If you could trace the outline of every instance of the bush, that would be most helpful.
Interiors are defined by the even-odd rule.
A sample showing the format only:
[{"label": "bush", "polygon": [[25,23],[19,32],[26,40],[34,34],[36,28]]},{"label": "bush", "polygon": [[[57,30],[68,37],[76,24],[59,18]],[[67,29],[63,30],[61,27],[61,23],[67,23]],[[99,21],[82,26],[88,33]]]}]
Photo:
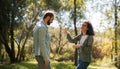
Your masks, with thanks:
[{"label": "bush", "polygon": [[71,61],[69,60],[73,61],[74,57],[74,53],[73,49],[67,49],[62,52],[65,52],[61,54],[54,60],[59,61]]}]

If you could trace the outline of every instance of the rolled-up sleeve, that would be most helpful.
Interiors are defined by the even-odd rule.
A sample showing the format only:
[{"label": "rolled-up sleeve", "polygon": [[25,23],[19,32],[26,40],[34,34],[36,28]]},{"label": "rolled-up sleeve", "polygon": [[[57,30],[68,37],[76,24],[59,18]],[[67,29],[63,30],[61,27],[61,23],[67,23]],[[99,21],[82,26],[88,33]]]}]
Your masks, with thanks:
[{"label": "rolled-up sleeve", "polygon": [[39,30],[39,44],[42,55],[44,60],[49,60],[49,56],[47,52],[46,43],[45,44],[46,38],[46,31],[44,27],[40,27]]}]

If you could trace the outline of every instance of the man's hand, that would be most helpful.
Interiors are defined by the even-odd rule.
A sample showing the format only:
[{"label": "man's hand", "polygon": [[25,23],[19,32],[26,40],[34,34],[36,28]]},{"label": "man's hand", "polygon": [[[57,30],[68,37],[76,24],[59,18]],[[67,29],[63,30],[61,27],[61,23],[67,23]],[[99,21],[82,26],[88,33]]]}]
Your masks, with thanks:
[{"label": "man's hand", "polygon": [[79,48],[81,46],[79,45],[73,45],[73,48]]},{"label": "man's hand", "polygon": [[51,61],[47,60],[45,62],[45,66],[48,67],[48,66],[50,62]]}]

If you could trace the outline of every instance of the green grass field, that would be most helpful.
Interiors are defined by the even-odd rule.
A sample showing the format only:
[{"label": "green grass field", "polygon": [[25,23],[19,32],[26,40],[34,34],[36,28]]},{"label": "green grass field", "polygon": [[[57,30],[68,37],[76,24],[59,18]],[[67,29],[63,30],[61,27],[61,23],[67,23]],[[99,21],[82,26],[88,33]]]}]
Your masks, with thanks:
[{"label": "green grass field", "polygon": [[[29,62],[31,61],[27,62],[23,62],[9,65],[0,65],[0,69],[37,69],[37,63],[38,62],[34,61]],[[75,65],[74,67],[73,62],[58,62],[54,61],[51,63],[52,69],[75,69]],[[88,69],[118,69],[113,66],[107,67],[96,66],[91,64]]]}]

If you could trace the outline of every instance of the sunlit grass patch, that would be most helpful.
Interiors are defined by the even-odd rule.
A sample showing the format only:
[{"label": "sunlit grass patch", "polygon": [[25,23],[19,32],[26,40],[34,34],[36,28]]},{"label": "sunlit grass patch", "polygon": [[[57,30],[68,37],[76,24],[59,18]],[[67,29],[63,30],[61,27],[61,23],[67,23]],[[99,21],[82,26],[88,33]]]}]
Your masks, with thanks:
[{"label": "sunlit grass patch", "polygon": [[[0,69],[37,69],[37,62],[35,61],[30,61],[26,62],[24,62],[13,64],[9,64],[11,65],[7,64],[9,65],[0,65]],[[70,61],[64,61],[60,62],[54,61],[52,59],[51,63],[52,69],[75,69],[76,67],[75,65],[74,67],[74,62]],[[87,68],[90,69],[118,69],[113,66],[100,66],[93,64],[89,64],[91,65]]]},{"label": "sunlit grass patch", "polygon": [[65,62],[66,61],[60,62],[55,61],[53,62],[52,63],[52,68],[55,69],[75,69],[75,67],[71,61]]},{"label": "sunlit grass patch", "polygon": [[37,67],[37,63],[35,62],[20,62],[22,63],[10,64],[4,65],[0,65],[0,69],[36,69]]},{"label": "sunlit grass patch", "polygon": [[116,69],[118,68],[111,66],[113,67],[109,66],[111,67],[106,67],[98,66],[94,66],[90,65],[88,69]]}]

